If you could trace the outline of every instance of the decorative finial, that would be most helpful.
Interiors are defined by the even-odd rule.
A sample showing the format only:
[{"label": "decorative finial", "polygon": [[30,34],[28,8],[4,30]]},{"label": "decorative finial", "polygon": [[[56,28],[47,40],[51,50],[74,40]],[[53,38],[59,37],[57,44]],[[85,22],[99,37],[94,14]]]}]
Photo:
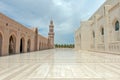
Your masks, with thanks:
[{"label": "decorative finial", "polygon": [[53,20],[51,15],[51,19],[50,24],[53,24]]},{"label": "decorative finial", "polygon": [[53,20],[52,21],[51,19],[50,24],[53,24]]}]

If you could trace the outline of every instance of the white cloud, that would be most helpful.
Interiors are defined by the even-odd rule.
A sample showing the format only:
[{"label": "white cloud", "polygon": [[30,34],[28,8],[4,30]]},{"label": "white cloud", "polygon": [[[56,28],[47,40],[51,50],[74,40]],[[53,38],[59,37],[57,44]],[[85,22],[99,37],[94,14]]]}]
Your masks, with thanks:
[{"label": "white cloud", "polygon": [[48,32],[49,24],[50,19],[51,21],[51,16],[54,21],[55,27],[55,35],[56,33],[55,39],[56,43],[73,43],[74,41],[74,30],[79,27],[80,21],[81,20],[87,20],[96,10],[104,1],[102,0],[83,0],[1,0],[0,3],[0,11],[5,14],[19,22],[29,27],[38,27],[41,34],[45,36],[47,36]]}]

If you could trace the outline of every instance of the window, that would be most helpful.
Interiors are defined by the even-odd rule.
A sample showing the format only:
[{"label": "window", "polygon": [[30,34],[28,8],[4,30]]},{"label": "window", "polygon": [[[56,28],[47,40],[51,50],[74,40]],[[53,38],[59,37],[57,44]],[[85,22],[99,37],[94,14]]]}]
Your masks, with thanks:
[{"label": "window", "polygon": [[116,21],[115,26],[115,31],[119,31],[119,21]]},{"label": "window", "polygon": [[8,26],[8,23],[6,23],[6,26]]},{"label": "window", "polygon": [[104,35],[104,28],[102,28],[101,33],[101,35]]}]

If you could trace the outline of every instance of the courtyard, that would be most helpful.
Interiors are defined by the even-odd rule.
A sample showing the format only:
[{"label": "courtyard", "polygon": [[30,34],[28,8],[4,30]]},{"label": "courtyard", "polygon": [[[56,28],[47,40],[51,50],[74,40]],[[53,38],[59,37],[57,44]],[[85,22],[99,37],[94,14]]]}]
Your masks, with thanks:
[{"label": "courtyard", "polygon": [[73,49],[52,49],[50,50],[40,51],[28,53],[19,54],[15,55],[7,56],[0,57],[0,80],[74,80],[72,79],[79,80],[119,80],[120,78],[120,55],[111,54],[105,53],[100,53],[85,51],[76,51]]}]

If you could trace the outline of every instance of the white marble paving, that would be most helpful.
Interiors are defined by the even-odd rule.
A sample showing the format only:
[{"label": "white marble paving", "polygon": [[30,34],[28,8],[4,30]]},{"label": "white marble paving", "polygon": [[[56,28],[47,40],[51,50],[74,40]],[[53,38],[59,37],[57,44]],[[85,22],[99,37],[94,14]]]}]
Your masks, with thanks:
[{"label": "white marble paving", "polygon": [[76,51],[73,49],[54,49],[52,50],[38,51],[36,52],[26,53],[8,56],[0,57],[0,80],[120,80],[120,55],[111,54],[101,53],[92,52],[84,51]]}]

